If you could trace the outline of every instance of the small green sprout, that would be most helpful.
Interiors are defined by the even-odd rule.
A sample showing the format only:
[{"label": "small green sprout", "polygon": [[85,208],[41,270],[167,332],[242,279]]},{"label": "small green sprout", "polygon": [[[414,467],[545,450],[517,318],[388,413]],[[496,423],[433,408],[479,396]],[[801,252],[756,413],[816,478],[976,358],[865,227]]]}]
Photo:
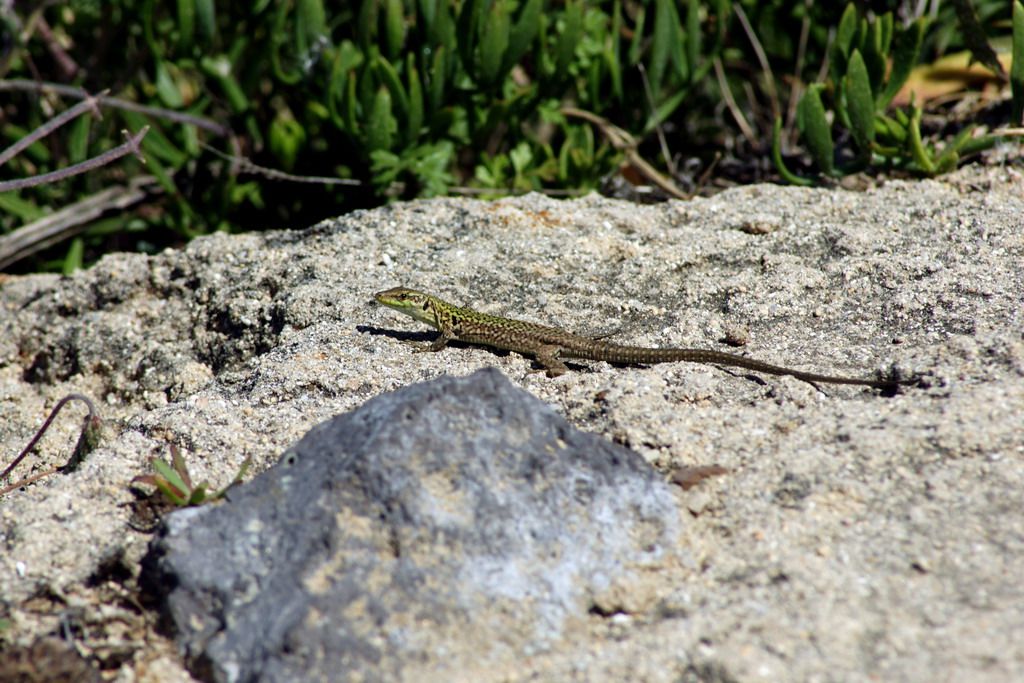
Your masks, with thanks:
[{"label": "small green sprout", "polygon": [[209,494],[209,484],[205,481],[194,486],[184,460],[176,446],[171,445],[172,465],[160,458],[152,458],[151,465],[157,474],[140,475],[133,478],[131,483],[139,483],[154,486],[169,501],[179,507],[196,506],[222,498],[231,487],[241,482],[251,464],[251,457],[244,460],[231,483],[218,491]]}]

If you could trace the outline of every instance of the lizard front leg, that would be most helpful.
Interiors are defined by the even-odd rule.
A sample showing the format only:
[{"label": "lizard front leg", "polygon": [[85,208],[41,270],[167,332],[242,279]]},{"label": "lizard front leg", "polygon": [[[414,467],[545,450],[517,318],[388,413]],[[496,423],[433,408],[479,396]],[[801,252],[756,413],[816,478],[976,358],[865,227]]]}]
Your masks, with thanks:
[{"label": "lizard front leg", "polygon": [[442,330],[437,338],[430,344],[426,346],[417,346],[414,350],[414,352],[437,352],[443,350],[449,342],[455,339],[455,335],[449,331],[448,333]]}]

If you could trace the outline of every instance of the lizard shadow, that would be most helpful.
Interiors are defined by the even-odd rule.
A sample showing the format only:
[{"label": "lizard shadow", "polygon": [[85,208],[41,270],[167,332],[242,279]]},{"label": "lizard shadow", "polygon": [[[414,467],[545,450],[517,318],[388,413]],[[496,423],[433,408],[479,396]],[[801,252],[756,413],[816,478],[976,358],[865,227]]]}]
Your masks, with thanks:
[{"label": "lizard shadow", "polygon": [[[373,336],[385,336],[408,345],[417,346],[421,344],[428,345],[439,337],[439,333],[435,331],[404,331],[365,325],[356,325],[356,331]],[[447,347],[459,349],[484,349],[498,355],[505,356],[510,355],[509,351],[472,343],[455,340],[448,341]]]},{"label": "lizard shadow", "polygon": [[435,331],[409,331],[397,330],[366,325],[356,325],[356,331],[364,334],[368,334],[372,336],[385,336],[403,342],[433,342],[439,334]]}]

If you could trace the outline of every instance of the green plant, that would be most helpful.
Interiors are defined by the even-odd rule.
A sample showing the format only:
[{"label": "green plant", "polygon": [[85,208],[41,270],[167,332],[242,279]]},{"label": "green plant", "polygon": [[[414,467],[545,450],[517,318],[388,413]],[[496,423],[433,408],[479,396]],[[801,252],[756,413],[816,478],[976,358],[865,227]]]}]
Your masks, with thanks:
[{"label": "green plant", "polygon": [[156,474],[138,475],[132,479],[132,483],[139,483],[153,486],[170,502],[177,506],[196,506],[222,498],[231,487],[241,482],[251,465],[251,458],[245,459],[231,482],[220,490],[209,493],[209,484],[205,481],[195,485],[193,484],[185,462],[176,446],[171,445],[172,464],[169,464],[161,458],[153,458],[150,463]]},{"label": "green plant", "polygon": [[[4,16],[23,29],[0,61],[0,91],[9,91],[0,138],[15,142],[63,107],[62,98],[85,98],[93,91],[111,87],[115,96],[96,97],[103,119],[78,118],[61,138],[34,143],[2,169],[16,178],[44,173],[113,147],[121,129],[151,128],[139,144],[146,167],[127,159],[88,175],[0,195],[0,233],[43,218],[47,207],[66,206],[101,193],[112,183],[144,173],[152,178],[138,198],[146,207],[137,213],[113,211],[86,224],[58,261],[41,261],[36,265],[70,270],[93,259],[106,244],[152,251],[213,230],[251,229],[271,224],[306,224],[337,212],[400,197],[441,195],[454,186],[499,192],[594,187],[616,169],[622,154],[585,123],[558,114],[565,104],[594,113],[635,134],[639,139],[686,110],[709,109],[704,77],[725,45],[732,0],[568,0],[368,0],[342,5],[313,0],[224,4],[201,0],[155,3],[150,0],[80,0],[56,6],[10,7]],[[245,180],[235,172],[251,172],[258,167],[288,171]],[[281,184],[311,178],[340,180],[339,184]],[[47,74],[59,51],[63,73]],[[230,165],[213,147],[230,145]],[[79,88],[46,82],[71,79]]]},{"label": "green plant", "polygon": [[[996,138],[992,136],[971,137],[975,127],[968,124],[940,149],[923,142],[920,128],[922,108],[911,102],[907,111],[897,109],[889,116],[885,110],[907,80],[917,60],[927,24],[926,18],[919,18],[902,31],[895,31],[891,12],[870,20],[858,16],[855,4],[849,3],[843,14],[830,55],[830,82],[810,84],[800,101],[797,112],[797,124],[807,148],[819,171],[825,176],[840,176],[862,170],[873,164],[884,164],[930,176],[946,173],[954,168],[963,155],[992,145]],[[787,181],[796,184],[810,184],[811,180],[794,175],[785,165],[781,156],[781,120],[777,120],[773,132],[773,158],[777,168]],[[849,158],[837,165],[833,127],[849,132]],[[830,100],[834,117],[830,123],[825,104],[826,95]]]}]

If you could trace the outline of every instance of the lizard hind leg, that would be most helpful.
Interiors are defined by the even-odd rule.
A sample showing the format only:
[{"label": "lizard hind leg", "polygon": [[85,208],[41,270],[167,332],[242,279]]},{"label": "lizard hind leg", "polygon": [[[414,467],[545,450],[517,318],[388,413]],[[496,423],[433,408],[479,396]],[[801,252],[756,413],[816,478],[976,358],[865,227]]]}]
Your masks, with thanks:
[{"label": "lizard hind leg", "polygon": [[534,354],[536,361],[542,366],[549,378],[557,377],[568,372],[569,368],[558,356],[559,347],[555,345],[547,345],[539,348]]}]

